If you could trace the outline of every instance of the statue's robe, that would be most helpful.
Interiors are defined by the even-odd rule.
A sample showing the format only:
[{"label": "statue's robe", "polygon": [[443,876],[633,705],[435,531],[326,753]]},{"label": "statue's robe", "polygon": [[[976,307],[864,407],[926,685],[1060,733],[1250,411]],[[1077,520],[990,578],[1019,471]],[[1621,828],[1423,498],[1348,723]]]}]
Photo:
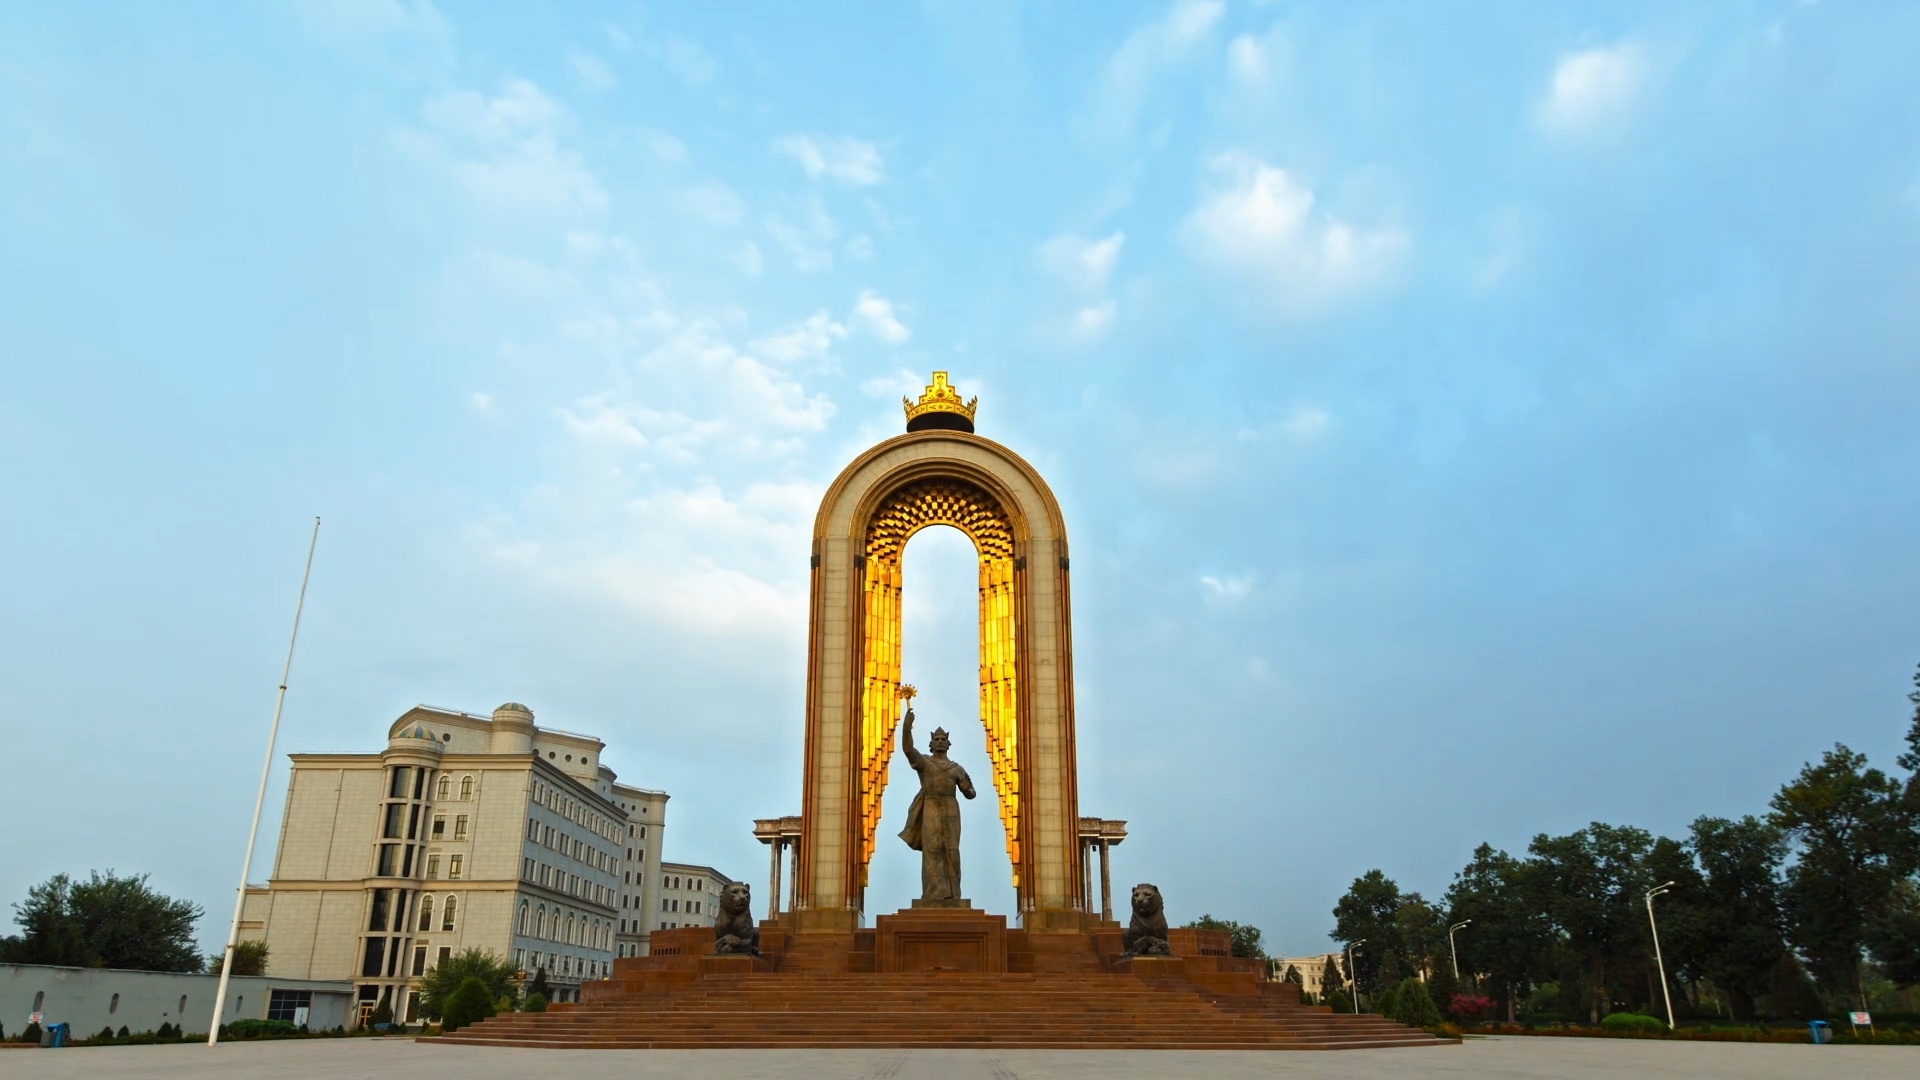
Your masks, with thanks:
[{"label": "statue's robe", "polygon": [[911,849],[922,852],[922,900],[955,900],[962,899],[960,857],[961,817],[957,791],[962,785],[971,786],[965,770],[947,758],[936,755],[913,755],[909,760],[920,776],[921,788],[910,805],[906,825],[899,835]]}]

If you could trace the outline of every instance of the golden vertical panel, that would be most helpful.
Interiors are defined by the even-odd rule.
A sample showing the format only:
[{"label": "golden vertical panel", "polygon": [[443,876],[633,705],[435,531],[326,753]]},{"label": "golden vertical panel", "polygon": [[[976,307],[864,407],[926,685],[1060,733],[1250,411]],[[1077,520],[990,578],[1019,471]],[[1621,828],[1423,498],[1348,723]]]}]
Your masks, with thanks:
[{"label": "golden vertical panel", "polygon": [[894,493],[877,509],[867,529],[863,583],[864,624],[860,759],[862,832],[860,881],[866,885],[900,713],[902,557],[906,543],[920,528],[941,523],[958,528],[974,542],[980,564],[980,707],[1016,889],[1021,883],[1017,714],[1017,628],[1015,624],[1013,532],[1005,511],[989,493],[973,485],[946,479],[907,484]]}]

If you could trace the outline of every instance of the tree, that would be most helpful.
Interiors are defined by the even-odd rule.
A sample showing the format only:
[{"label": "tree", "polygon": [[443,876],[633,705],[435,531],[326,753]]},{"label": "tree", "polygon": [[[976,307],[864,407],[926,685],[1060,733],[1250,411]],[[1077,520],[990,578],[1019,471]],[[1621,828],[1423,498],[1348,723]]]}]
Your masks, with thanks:
[{"label": "tree", "polygon": [[512,981],[518,972],[509,962],[490,951],[474,948],[469,948],[437,964],[425,974],[421,984],[420,1013],[428,1017],[443,1017],[450,996],[470,978],[480,981],[487,1007],[503,996],[512,996]]},{"label": "tree", "polygon": [[1816,989],[1801,964],[1789,953],[1783,952],[1778,959],[1770,976],[1769,1013],[1774,1020],[1805,1021],[1825,1017],[1827,1011]]},{"label": "tree", "polygon": [[1199,918],[1187,924],[1185,928],[1200,929],[1229,932],[1231,941],[1230,953],[1233,957],[1265,959],[1266,955],[1261,944],[1262,931],[1250,924],[1242,924],[1229,920],[1217,919],[1206,913]]},{"label": "tree", "polygon": [[1326,960],[1321,979],[1321,1003],[1332,1005],[1335,994],[1342,994],[1342,999],[1345,1000],[1342,990],[1348,982],[1337,954],[1329,954]]},{"label": "tree", "polygon": [[444,1000],[440,1015],[443,1021],[443,1031],[451,1033],[494,1014],[494,998],[489,995],[487,983],[478,975],[469,975],[460,982]]},{"label": "tree", "polygon": [[[234,967],[232,974],[236,976],[265,976],[270,949],[265,940],[251,940],[236,943],[233,949]],[[209,957],[208,973],[217,975],[222,973],[225,958],[224,953]]]},{"label": "tree", "polygon": [[389,993],[383,992],[376,1006],[368,1018],[367,1026],[377,1032],[381,1030],[381,1025],[391,1025],[393,1021],[393,1013],[389,998]]},{"label": "tree", "polygon": [[1436,1027],[1442,1022],[1442,1018],[1425,985],[1418,978],[1408,977],[1400,983],[1393,993],[1391,1018],[1410,1027],[1421,1028]]},{"label": "tree", "polygon": [[1702,975],[1725,993],[1733,1020],[1751,1020],[1757,1015],[1757,999],[1768,993],[1777,961],[1786,948],[1781,899],[1781,867],[1786,855],[1786,835],[1771,823],[1749,815],[1737,821],[1705,815],[1692,823],[1689,846],[1703,873],[1699,889],[1698,965]]},{"label": "tree", "polygon": [[1472,920],[1455,938],[1463,971],[1485,978],[1495,996],[1504,1001],[1508,1022],[1516,1020],[1518,999],[1526,994],[1544,971],[1552,935],[1542,906],[1534,902],[1526,864],[1483,843],[1475,850],[1472,861],[1457,874],[1445,897],[1451,923]]},{"label": "tree", "polygon": [[1398,885],[1377,869],[1373,869],[1356,878],[1333,910],[1336,926],[1329,936],[1342,944],[1365,941],[1365,945],[1355,950],[1352,960],[1355,990],[1375,994],[1386,989],[1379,980],[1383,965],[1396,966],[1403,951],[1396,919],[1402,898]]},{"label": "tree", "polygon": [[1529,846],[1539,898],[1546,914],[1559,933],[1584,983],[1590,1021],[1596,1024],[1609,1009],[1613,979],[1637,966],[1650,954],[1647,921],[1640,901],[1649,885],[1645,860],[1654,842],[1645,830],[1596,823],[1565,837],[1536,836]]},{"label": "tree", "polygon": [[86,882],[76,882],[62,873],[30,889],[26,903],[15,905],[16,921],[25,933],[9,942],[6,959],[16,962],[175,972],[199,972],[204,964],[194,944],[194,927],[203,911],[197,904],[164,896],[148,886],[146,875],[120,877],[110,870],[103,874],[94,871]]},{"label": "tree", "polygon": [[542,1010],[529,1010],[533,1011],[543,1011],[546,1004],[551,1001],[552,995],[544,967],[538,967],[533,979],[525,989],[529,998],[537,996],[541,999]]},{"label": "tree", "polygon": [[1296,966],[1292,964],[1288,964],[1282,976],[1282,981],[1291,983],[1297,986],[1304,986],[1304,979],[1301,973]]},{"label": "tree", "polygon": [[1888,912],[1897,884],[1906,876],[1913,821],[1899,783],[1866,763],[1866,757],[1838,744],[1816,764],[1809,764],[1771,799],[1771,823],[1796,841],[1796,860],[1787,872],[1785,896],[1792,938],[1811,962],[1813,978],[1832,994],[1850,991],[1855,999],[1864,1001],[1860,963],[1869,927]]},{"label": "tree", "polygon": [[1909,879],[1898,886],[1887,910],[1867,927],[1866,944],[1878,962],[1882,972],[1889,981],[1902,988],[1920,986],[1920,884]]}]

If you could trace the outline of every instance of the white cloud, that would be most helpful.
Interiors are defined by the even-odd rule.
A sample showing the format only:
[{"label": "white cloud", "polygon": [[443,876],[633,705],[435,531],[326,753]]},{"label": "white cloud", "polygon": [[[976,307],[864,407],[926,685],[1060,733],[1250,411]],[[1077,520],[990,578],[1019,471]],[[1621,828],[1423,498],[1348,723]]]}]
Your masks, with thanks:
[{"label": "white cloud", "polygon": [[845,250],[850,258],[862,261],[873,258],[875,251],[875,247],[871,237],[864,232],[851,238],[845,245]]},{"label": "white cloud", "polygon": [[669,163],[677,163],[685,161],[687,157],[687,148],[681,140],[667,132],[651,129],[647,129],[641,133],[648,149],[658,160]]},{"label": "white cloud", "polygon": [[898,397],[916,398],[925,392],[926,376],[905,368],[898,368],[890,374],[869,379],[861,384],[861,391],[865,396],[883,399]]},{"label": "white cloud", "polygon": [[1199,583],[1203,598],[1209,605],[1219,607],[1237,605],[1249,595],[1254,585],[1253,574],[1236,576],[1218,576],[1204,575],[1200,577]]},{"label": "white cloud", "polygon": [[681,202],[692,212],[711,223],[726,227],[736,225],[745,215],[747,208],[743,200],[727,185],[718,181],[710,181],[681,192]]},{"label": "white cloud", "polygon": [[803,273],[817,273],[831,271],[835,266],[832,246],[838,234],[837,227],[818,199],[814,198],[799,208],[806,220],[798,223],[777,212],[769,212],[762,221],[769,236],[786,251],[794,268]]},{"label": "white cloud", "polygon": [[594,55],[582,52],[575,52],[569,56],[569,63],[578,78],[591,89],[602,92],[610,90],[618,85],[618,77],[608,64]]},{"label": "white cloud", "polygon": [[474,200],[495,209],[550,212],[598,212],[607,206],[606,190],[578,154],[562,146],[561,133],[568,120],[564,109],[530,80],[510,79],[498,94],[490,97],[474,91],[450,92],[430,101],[423,111],[429,132],[402,131],[402,144],[424,158],[443,165]]},{"label": "white cloud", "polygon": [[1362,229],[1315,210],[1315,193],[1284,170],[1241,152],[1218,155],[1209,164],[1210,182],[1203,184],[1201,199],[1182,226],[1186,239],[1198,258],[1251,280],[1266,301],[1297,312],[1322,304],[1338,295],[1378,282],[1399,262],[1409,244],[1405,234],[1390,228]]},{"label": "white cloud", "polygon": [[1227,52],[1229,70],[1235,77],[1250,81],[1257,81],[1265,78],[1268,72],[1265,50],[1257,38],[1249,33],[1236,36],[1230,43]]},{"label": "white cloud", "polygon": [[850,137],[823,138],[802,134],[790,134],[774,139],[773,150],[794,159],[809,177],[816,179],[823,176],[858,186],[869,186],[884,182],[886,178],[882,156],[875,144]]},{"label": "white cloud", "polygon": [[1077,291],[1096,294],[1103,291],[1116,264],[1125,240],[1124,233],[1117,231],[1104,238],[1093,240],[1067,234],[1056,235],[1041,245],[1038,256],[1042,268]]},{"label": "white cloud", "polygon": [[1075,336],[1084,340],[1098,337],[1111,327],[1117,315],[1117,304],[1110,299],[1099,303],[1080,308],[1075,314],[1073,330]]},{"label": "white cloud", "polygon": [[630,53],[634,51],[635,44],[631,36],[618,26],[608,24],[603,27],[603,33],[612,47],[623,53]]},{"label": "white cloud", "polygon": [[817,312],[806,320],[783,331],[756,340],[749,345],[753,352],[770,360],[785,363],[824,358],[830,353],[833,343],[848,336],[848,327],[836,322],[825,312]]},{"label": "white cloud", "polygon": [[1630,42],[1610,46],[1589,48],[1563,55],[1556,64],[1550,88],[1535,106],[1535,120],[1544,128],[1558,135],[1576,135],[1590,132],[1617,121],[1634,103],[1644,78],[1646,65],[1641,49]]},{"label": "white cloud", "polygon": [[1089,134],[1102,139],[1123,139],[1130,136],[1156,79],[1165,71],[1187,58],[1215,27],[1226,6],[1219,0],[1177,0],[1162,18],[1138,28],[1110,56],[1083,122]]},{"label": "white cloud", "polygon": [[746,241],[734,255],[732,261],[735,268],[744,275],[751,278],[760,277],[764,270],[764,262],[762,252],[758,245],[751,241]]},{"label": "white cloud", "polygon": [[664,60],[668,71],[692,89],[704,89],[713,83],[717,75],[717,63],[707,51],[695,42],[677,37],[669,37],[664,44]]},{"label": "white cloud", "polygon": [[1305,406],[1295,409],[1279,424],[1281,434],[1297,442],[1304,443],[1316,440],[1325,432],[1330,422],[1330,415],[1324,408]]},{"label": "white cloud", "polygon": [[853,306],[852,319],[867,332],[890,345],[904,344],[911,336],[911,331],[896,316],[890,302],[871,290],[862,290]]},{"label": "white cloud", "polygon": [[474,411],[481,414],[490,414],[494,408],[494,400],[490,394],[476,391],[469,396],[469,404]]}]

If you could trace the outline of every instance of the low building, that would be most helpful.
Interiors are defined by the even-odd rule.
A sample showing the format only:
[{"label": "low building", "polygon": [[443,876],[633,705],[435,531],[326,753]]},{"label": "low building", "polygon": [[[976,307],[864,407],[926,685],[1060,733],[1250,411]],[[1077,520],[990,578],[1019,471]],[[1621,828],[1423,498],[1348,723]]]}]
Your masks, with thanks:
[{"label": "low building", "polygon": [[[126,1028],[131,1035],[156,1031],[165,1023],[202,1036],[208,1031],[220,982],[219,975],[37,965],[0,964],[0,1015],[8,1020],[9,1034],[17,1034],[36,1015],[44,1026],[69,1023],[73,1038],[90,1038],[106,1028]],[[237,975],[230,977],[223,1024],[242,1019],[282,1019],[319,1031],[354,1024],[354,985],[347,981]]]},{"label": "low building", "polygon": [[476,946],[510,960],[529,977],[544,969],[554,1001],[577,1001],[581,981],[605,977],[621,951],[644,954],[650,923],[636,917],[655,908],[667,794],[621,784],[601,759],[606,744],[591,736],[537,726],[527,706],[507,702],[488,716],[418,705],[390,725],[387,747],[378,753],[295,754],[273,875],[266,886],[247,889],[240,936],[269,943],[269,972],[277,977],[352,981],[356,1010],[363,1017],[386,998],[401,1020],[416,1020],[418,989],[426,971],[450,956]]},{"label": "low building", "polygon": [[732,880],[710,866],[677,863],[662,863],[658,871],[659,899],[658,911],[653,912],[656,929],[671,929],[693,926],[713,926],[716,920],[721,892]]},{"label": "low building", "polygon": [[1323,992],[1323,978],[1328,960],[1335,959],[1340,971],[1345,971],[1344,960],[1342,953],[1332,952],[1309,956],[1270,959],[1270,978],[1275,981],[1282,980],[1289,965],[1297,969],[1301,977],[1303,993],[1319,997]]}]

